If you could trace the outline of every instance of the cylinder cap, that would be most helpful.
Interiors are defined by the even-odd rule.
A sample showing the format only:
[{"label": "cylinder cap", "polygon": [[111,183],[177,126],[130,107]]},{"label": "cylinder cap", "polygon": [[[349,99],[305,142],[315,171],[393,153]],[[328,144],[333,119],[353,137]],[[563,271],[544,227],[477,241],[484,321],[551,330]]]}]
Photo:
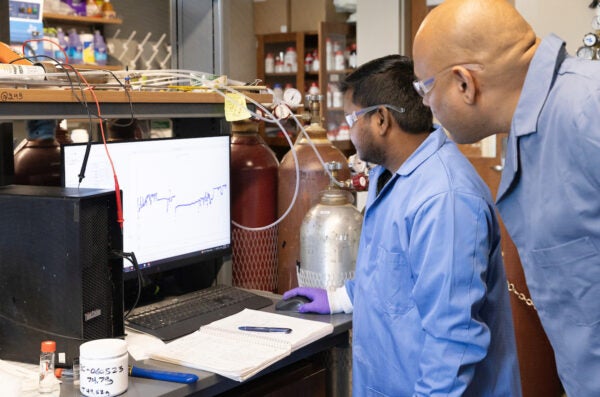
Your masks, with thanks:
[{"label": "cylinder cap", "polygon": [[258,132],[258,123],[253,121],[249,119],[243,119],[245,120],[234,121],[231,126],[232,132],[250,132],[254,133]]},{"label": "cylinder cap", "polygon": [[56,342],[54,341],[43,341],[41,344],[41,352],[47,353],[56,351]]}]

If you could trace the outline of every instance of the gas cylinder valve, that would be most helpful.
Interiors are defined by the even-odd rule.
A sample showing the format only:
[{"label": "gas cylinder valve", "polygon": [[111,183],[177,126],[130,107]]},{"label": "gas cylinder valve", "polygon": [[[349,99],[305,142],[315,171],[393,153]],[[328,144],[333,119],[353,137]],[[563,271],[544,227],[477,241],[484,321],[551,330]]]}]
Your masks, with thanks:
[{"label": "gas cylinder valve", "polygon": [[351,189],[357,191],[364,191],[368,189],[368,184],[369,182],[368,175],[364,173],[360,173],[354,175],[349,179],[343,182],[346,188]]},{"label": "gas cylinder valve", "polygon": [[367,190],[368,186],[368,176],[365,172],[358,173],[343,181],[336,183],[339,169],[340,171],[343,165],[339,162],[334,161],[326,163],[326,167],[330,174],[330,182],[329,189],[340,188],[357,191],[362,191]]}]

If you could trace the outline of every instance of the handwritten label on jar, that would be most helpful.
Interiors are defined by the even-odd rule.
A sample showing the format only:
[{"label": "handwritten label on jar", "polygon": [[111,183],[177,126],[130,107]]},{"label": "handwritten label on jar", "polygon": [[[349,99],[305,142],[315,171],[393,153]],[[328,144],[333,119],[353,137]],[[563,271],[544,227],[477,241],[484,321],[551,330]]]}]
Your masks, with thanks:
[{"label": "handwritten label on jar", "polygon": [[127,347],[124,341],[116,339],[102,339],[83,343],[80,347],[80,390],[83,395],[88,396],[117,396],[127,390],[128,384],[128,362]]},{"label": "handwritten label on jar", "polygon": [[[109,367],[104,367],[84,365],[82,364],[80,368],[80,390],[84,395],[91,396],[110,396],[121,393],[123,389],[123,379],[127,380],[127,369],[121,365]],[[125,381],[125,390],[127,386]]]}]

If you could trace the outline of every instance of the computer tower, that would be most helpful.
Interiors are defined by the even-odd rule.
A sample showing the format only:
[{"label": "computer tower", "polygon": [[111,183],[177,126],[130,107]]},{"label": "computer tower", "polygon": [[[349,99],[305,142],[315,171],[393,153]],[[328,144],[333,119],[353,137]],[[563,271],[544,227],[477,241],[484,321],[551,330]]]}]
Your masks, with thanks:
[{"label": "computer tower", "polygon": [[111,255],[111,250],[122,250],[122,236],[117,220],[115,192],[106,190],[35,186],[8,185],[0,187],[0,359],[39,363],[40,343],[44,340],[55,340],[57,345],[57,361],[71,364],[73,358],[79,356],[79,346],[85,341],[103,338],[122,337],[124,333],[123,322],[123,293],[122,260]]},{"label": "computer tower", "polygon": [[13,136],[12,123],[0,123],[0,186],[12,184],[14,180],[14,168],[13,149],[14,151]]}]

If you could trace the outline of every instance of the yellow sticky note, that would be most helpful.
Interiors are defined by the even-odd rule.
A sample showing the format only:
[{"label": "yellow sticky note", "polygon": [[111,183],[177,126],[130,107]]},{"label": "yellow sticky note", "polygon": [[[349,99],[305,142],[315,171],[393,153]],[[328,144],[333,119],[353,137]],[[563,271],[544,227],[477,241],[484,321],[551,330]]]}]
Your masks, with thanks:
[{"label": "yellow sticky note", "polygon": [[251,115],[246,106],[246,101],[244,95],[237,93],[227,93],[225,97],[225,117],[227,121],[237,121],[247,119],[251,117]]}]

